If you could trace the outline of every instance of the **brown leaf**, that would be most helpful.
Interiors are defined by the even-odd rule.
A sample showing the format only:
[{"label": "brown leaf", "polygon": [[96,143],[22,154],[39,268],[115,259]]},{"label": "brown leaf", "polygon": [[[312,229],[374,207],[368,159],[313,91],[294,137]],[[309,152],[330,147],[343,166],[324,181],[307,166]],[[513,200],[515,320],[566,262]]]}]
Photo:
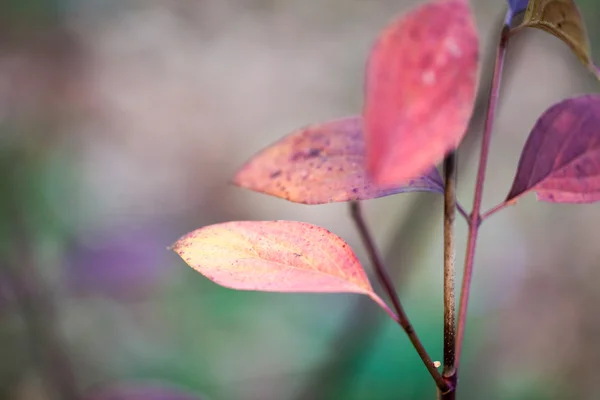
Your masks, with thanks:
[{"label": "brown leaf", "polygon": [[412,177],[423,173],[442,160],[446,153],[456,148],[464,136],[474,105],[478,65],[478,36],[469,4],[467,0],[442,0],[427,2],[390,24],[379,36],[372,49],[367,67],[364,111],[368,169],[376,182],[387,185],[402,184]]},{"label": "brown leaf", "polygon": [[342,292],[358,293],[367,295],[389,312],[388,306],[374,293],[367,276],[350,246],[337,236],[323,228],[306,223],[291,221],[235,221],[208,226],[189,233],[180,239],[173,245],[173,249],[186,263],[211,280],[223,286],[234,289],[279,292],[319,292],[323,293]]},{"label": "brown leaf", "polygon": [[238,171],[233,181],[237,185],[255,191],[264,193],[295,202],[307,204],[318,204],[370,199],[404,192],[421,191],[443,192],[442,180],[435,166],[431,165],[426,174],[412,179],[401,185],[387,187],[375,184],[369,177],[366,169],[365,148],[361,117],[355,116],[306,127],[294,132],[260,152]]},{"label": "brown leaf", "polygon": [[588,203],[600,200],[600,95],[585,95],[564,100],[550,107],[538,120],[527,140],[519,162],[517,173],[506,202],[514,202],[521,196],[530,191],[535,191],[539,200],[560,203]]},{"label": "brown leaf", "polygon": [[523,28],[528,27],[537,28],[545,31],[557,37],[567,44],[585,66],[598,77],[600,77],[598,70],[593,61],[586,27],[579,10],[577,6],[573,0],[530,0],[523,21],[520,25],[511,31],[514,33]]}]

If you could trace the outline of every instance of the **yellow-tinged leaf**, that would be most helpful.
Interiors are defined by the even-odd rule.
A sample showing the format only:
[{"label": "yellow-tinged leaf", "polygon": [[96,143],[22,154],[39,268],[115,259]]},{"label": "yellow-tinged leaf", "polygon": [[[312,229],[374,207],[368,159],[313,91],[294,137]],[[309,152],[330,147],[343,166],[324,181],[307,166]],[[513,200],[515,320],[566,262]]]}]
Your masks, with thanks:
[{"label": "yellow-tinged leaf", "polygon": [[402,184],[385,187],[375,184],[368,176],[365,159],[365,144],[362,118],[355,116],[312,125],[295,131],[257,154],[237,172],[233,181],[238,186],[304,204],[318,204],[356,200],[363,200],[391,195],[398,193],[418,191],[427,191],[443,193],[443,181],[433,163],[424,174],[413,178]]},{"label": "yellow-tinged leaf", "polygon": [[587,31],[579,10],[577,6],[573,0],[530,0],[522,23],[511,31],[515,33],[523,28],[529,27],[536,28],[546,31],[557,37],[567,44],[585,66],[593,72],[596,76],[600,78],[599,72],[592,59]]},{"label": "yellow-tinged leaf", "polygon": [[366,274],[350,246],[339,237],[323,228],[306,223],[293,221],[234,221],[203,227],[184,236],[173,245],[173,250],[190,266],[219,285],[238,290],[251,290],[277,292],[318,292],[323,293],[344,292],[364,294],[370,297],[395,318],[394,314],[382,300],[374,293]]}]

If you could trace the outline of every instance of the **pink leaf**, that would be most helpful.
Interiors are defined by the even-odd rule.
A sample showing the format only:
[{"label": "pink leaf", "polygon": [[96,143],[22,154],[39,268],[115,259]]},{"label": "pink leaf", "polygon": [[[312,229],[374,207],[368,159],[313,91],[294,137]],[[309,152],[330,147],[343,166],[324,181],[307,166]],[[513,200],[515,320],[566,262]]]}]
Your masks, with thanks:
[{"label": "pink leaf", "polygon": [[442,160],[446,153],[456,148],[464,136],[474,106],[478,61],[478,38],[474,21],[467,0],[442,0],[426,3],[394,22],[381,33],[373,47],[368,64],[366,78],[366,94],[364,109],[368,170],[376,182],[387,185],[403,183],[412,176],[417,176]]},{"label": "pink leaf", "polygon": [[442,180],[435,166],[431,163],[425,175],[414,177],[403,185],[385,186],[377,185],[370,180],[366,171],[365,148],[361,117],[349,117],[307,127],[292,133],[254,156],[235,176],[234,183],[245,188],[304,204],[317,204],[369,199],[403,192],[424,191],[443,192]]},{"label": "pink leaf", "polygon": [[535,191],[539,200],[560,203],[588,203],[600,200],[600,95],[584,95],[564,100],[550,107],[538,120],[528,138],[521,156],[514,182],[506,201],[515,202],[517,198],[530,191]]},{"label": "pink leaf", "polygon": [[388,309],[384,302],[374,293],[367,276],[350,246],[337,236],[323,228],[306,223],[291,221],[239,221],[218,224],[205,227],[192,232],[181,238],[173,245],[173,249],[189,265],[205,276],[218,284],[232,289],[280,292],[348,292],[368,295],[387,311]]}]

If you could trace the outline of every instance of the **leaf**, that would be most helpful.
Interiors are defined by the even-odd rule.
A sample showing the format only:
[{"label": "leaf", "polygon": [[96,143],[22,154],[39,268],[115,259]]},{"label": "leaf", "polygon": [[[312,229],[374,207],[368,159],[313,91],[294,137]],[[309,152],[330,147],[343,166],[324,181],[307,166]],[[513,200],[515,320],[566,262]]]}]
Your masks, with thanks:
[{"label": "leaf", "polygon": [[366,171],[365,148],[361,117],[354,116],[309,126],[292,133],[259,153],[237,172],[233,182],[239,186],[299,203],[310,204],[318,204],[370,199],[404,192],[421,191],[443,192],[442,180],[435,166],[431,165],[425,175],[410,179],[405,185],[385,186],[373,184]]},{"label": "leaf", "polygon": [[520,159],[516,176],[506,202],[516,202],[517,198],[530,191],[535,191],[539,200],[560,203],[590,203],[600,200],[600,95],[585,95],[564,100],[552,106],[539,118],[526,142]]},{"label": "leaf", "polygon": [[523,21],[517,28],[513,29],[513,33],[523,28],[528,27],[537,28],[545,31],[557,37],[569,46],[584,65],[598,77],[600,78],[600,73],[593,61],[586,27],[579,10],[577,6],[573,0],[531,0],[525,13]]},{"label": "leaf", "polygon": [[478,61],[478,36],[468,2],[464,0],[443,0],[424,4],[391,24],[380,34],[372,49],[367,68],[364,112],[368,170],[378,184],[397,185],[423,173],[433,164],[440,162],[446,153],[456,148],[464,136],[474,106]]},{"label": "leaf", "polygon": [[345,292],[364,294],[370,297],[386,310],[388,309],[384,302],[374,293],[367,276],[350,246],[337,236],[323,228],[306,223],[291,221],[235,221],[208,226],[189,233],[180,239],[173,245],[173,249],[186,263],[211,280],[222,286],[239,290],[251,290],[275,292],[318,292],[322,293]]}]

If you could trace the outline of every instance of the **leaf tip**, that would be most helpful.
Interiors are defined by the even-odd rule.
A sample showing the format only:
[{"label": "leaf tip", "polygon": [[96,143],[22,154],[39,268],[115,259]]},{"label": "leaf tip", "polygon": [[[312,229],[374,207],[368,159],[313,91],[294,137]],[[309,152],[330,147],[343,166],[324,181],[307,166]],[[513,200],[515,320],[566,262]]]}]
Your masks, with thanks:
[{"label": "leaf tip", "polygon": [[246,166],[245,165],[236,171],[236,172],[233,177],[232,177],[228,180],[228,184],[243,188],[244,187],[242,183],[243,181],[242,176],[243,178],[244,171],[246,170]]},{"label": "leaf tip", "polygon": [[176,241],[174,243],[167,247],[167,249],[176,253],[181,256],[183,252],[183,248],[189,246],[188,242],[187,240],[190,234],[190,233],[187,234],[181,237]]},{"label": "leaf tip", "polygon": [[180,254],[179,247],[179,241],[176,242],[167,247],[167,250],[172,251],[178,254]]}]

